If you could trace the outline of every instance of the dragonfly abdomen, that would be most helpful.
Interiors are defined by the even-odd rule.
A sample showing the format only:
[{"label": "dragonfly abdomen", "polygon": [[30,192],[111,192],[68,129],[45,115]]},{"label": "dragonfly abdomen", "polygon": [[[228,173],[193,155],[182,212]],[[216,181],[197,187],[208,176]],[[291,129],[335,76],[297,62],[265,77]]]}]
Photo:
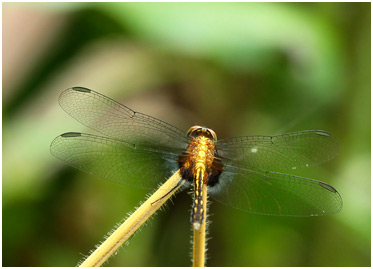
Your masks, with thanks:
[{"label": "dragonfly abdomen", "polygon": [[203,190],[202,185],[205,184],[204,181],[205,172],[204,165],[200,164],[197,164],[196,171],[197,169],[196,176],[196,177],[194,181],[194,198],[191,217],[191,222],[195,230],[198,230],[202,224],[204,219],[205,211],[205,206],[203,203]]}]

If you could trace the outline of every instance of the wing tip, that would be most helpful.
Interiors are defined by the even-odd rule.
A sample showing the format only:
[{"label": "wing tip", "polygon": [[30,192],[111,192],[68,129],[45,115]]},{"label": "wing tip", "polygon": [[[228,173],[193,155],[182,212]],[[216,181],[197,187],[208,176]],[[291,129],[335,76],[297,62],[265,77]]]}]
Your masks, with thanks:
[{"label": "wing tip", "polygon": [[76,132],[66,132],[68,133],[64,133],[58,136],[54,139],[53,140],[50,145],[50,153],[54,156],[58,158],[58,156],[56,154],[56,149],[55,147],[59,142],[62,139],[75,137],[79,137],[82,136],[82,133]]}]

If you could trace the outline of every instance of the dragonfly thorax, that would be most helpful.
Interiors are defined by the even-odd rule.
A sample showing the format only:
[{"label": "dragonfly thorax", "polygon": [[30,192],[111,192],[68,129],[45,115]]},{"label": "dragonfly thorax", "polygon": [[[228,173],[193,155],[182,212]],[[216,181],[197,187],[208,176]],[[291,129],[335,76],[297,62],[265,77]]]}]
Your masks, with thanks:
[{"label": "dragonfly thorax", "polygon": [[203,135],[199,135],[191,139],[189,144],[186,150],[179,158],[179,166],[184,179],[193,182],[197,177],[203,180],[204,184],[210,185],[210,180],[213,175],[218,175],[221,173],[221,169],[220,165],[217,165],[218,160],[216,157],[216,152],[215,141]]}]

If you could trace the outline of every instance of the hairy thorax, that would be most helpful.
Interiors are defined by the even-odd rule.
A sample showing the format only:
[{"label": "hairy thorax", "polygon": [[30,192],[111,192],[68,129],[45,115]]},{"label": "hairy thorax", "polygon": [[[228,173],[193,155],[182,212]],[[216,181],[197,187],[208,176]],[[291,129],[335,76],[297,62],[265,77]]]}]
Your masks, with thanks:
[{"label": "hairy thorax", "polygon": [[215,143],[210,139],[204,136],[199,136],[192,139],[184,155],[180,158],[182,163],[183,163],[182,172],[184,172],[185,178],[189,180],[198,179],[203,179],[203,183],[207,184],[209,178],[212,172],[212,167],[214,160]]}]

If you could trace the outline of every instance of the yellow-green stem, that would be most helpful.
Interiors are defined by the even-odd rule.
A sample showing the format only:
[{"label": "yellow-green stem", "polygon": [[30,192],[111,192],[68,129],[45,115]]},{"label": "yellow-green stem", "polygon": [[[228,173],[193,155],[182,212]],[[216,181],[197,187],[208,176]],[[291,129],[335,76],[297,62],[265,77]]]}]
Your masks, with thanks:
[{"label": "yellow-green stem", "polygon": [[114,254],[119,247],[131,237],[138,228],[153,214],[180,188],[183,184],[178,185],[181,178],[180,172],[178,171],[173,175],[150,197],[121,225],[80,265],[80,267],[97,267],[102,265],[110,256]]}]

